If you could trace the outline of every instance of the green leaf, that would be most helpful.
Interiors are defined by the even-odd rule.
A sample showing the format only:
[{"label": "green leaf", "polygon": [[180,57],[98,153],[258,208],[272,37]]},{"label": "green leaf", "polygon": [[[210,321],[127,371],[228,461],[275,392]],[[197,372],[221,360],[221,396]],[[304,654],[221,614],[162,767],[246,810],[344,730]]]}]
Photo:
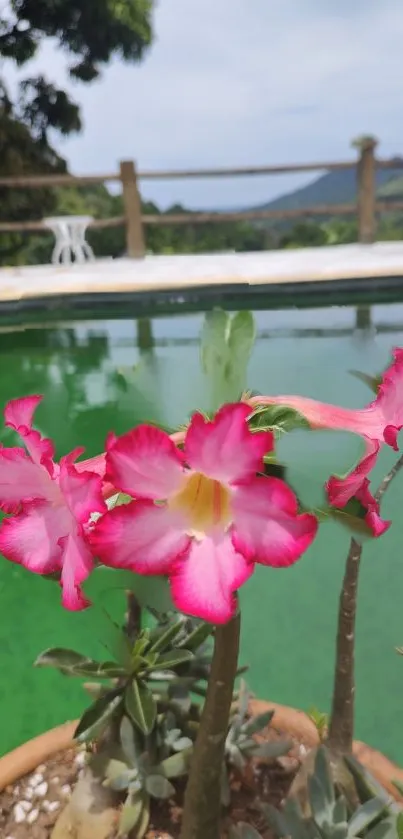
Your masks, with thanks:
[{"label": "green leaf", "polygon": [[[392,782],[395,787],[400,794],[403,795],[403,783],[397,779],[396,779],[392,781]],[[400,647],[398,651],[403,655],[403,649],[401,648]]]},{"label": "green leaf", "polygon": [[354,779],[360,800],[364,802],[375,797],[376,797],[388,804],[389,802],[389,796],[382,786],[368,771],[363,765],[352,756],[348,755],[343,758]]},{"label": "green leaf", "polygon": [[130,765],[134,767],[137,767],[139,763],[141,755],[141,744],[138,742],[139,736],[131,721],[127,716],[123,716],[120,726],[120,740],[124,754]]},{"label": "green leaf", "polygon": [[79,742],[83,742],[94,739],[104,730],[106,726],[121,704],[122,700],[122,692],[112,691],[98,699],[84,712],[74,733],[74,739]]},{"label": "green leaf", "polygon": [[325,746],[320,746],[317,751],[315,761],[315,774],[322,788],[326,803],[328,807],[333,807],[335,800],[335,795],[334,786],[330,769],[327,750]]},{"label": "green leaf", "polygon": [[261,802],[260,807],[265,818],[268,824],[279,839],[284,839],[290,835],[289,825],[283,815],[272,805]]},{"label": "green leaf", "polygon": [[229,314],[218,308],[206,314],[201,337],[201,359],[203,371],[208,379],[210,387],[210,409],[216,411],[222,403],[239,400],[246,385],[246,377],[248,364],[255,337],[255,329],[253,317],[250,312],[239,312],[231,318]]},{"label": "green leaf", "polygon": [[396,828],[398,836],[398,839],[403,839],[403,813],[402,811],[398,813],[396,821]]},{"label": "green leaf", "polygon": [[383,374],[372,376],[368,374],[361,372],[357,370],[350,370],[349,373],[356,378],[360,380],[369,387],[374,394],[377,394],[383,379]]},{"label": "green leaf", "polygon": [[249,736],[250,736],[260,731],[271,723],[271,721],[274,715],[274,710],[270,710],[268,711],[253,717],[241,726],[241,732]]},{"label": "green leaf", "polygon": [[104,785],[116,791],[123,791],[128,789],[134,777],[133,770],[128,768],[126,764],[122,761],[114,759],[110,759],[106,767],[105,772],[106,778],[104,782]]},{"label": "green leaf", "polygon": [[119,678],[126,675],[126,670],[113,662],[98,662],[79,654],[72,650],[61,648],[50,648],[42,653],[35,662],[35,666],[40,667],[48,666],[56,668],[65,675],[84,677],[113,678]]},{"label": "green leaf", "polygon": [[280,740],[278,741],[268,742],[260,744],[256,744],[252,752],[253,756],[269,759],[273,759],[285,755],[289,753],[293,745],[291,741],[284,741]]},{"label": "green leaf", "polygon": [[396,816],[391,816],[384,819],[377,824],[368,831],[365,839],[396,839],[397,831]]},{"label": "green leaf", "polygon": [[206,640],[212,635],[214,628],[211,624],[203,623],[197,627],[178,644],[179,647],[185,646],[187,650],[194,652],[205,643]]},{"label": "green leaf", "polygon": [[274,404],[272,405],[263,405],[258,407],[251,417],[250,422],[250,427],[255,430],[270,430],[278,437],[285,433],[298,429],[305,429],[309,431],[310,427],[305,417],[297,411],[287,406]]},{"label": "green leaf", "polygon": [[374,797],[360,806],[354,813],[349,821],[348,832],[350,837],[354,837],[363,831],[366,831],[374,821],[378,819],[386,810],[386,806],[384,801],[377,797]]},{"label": "green leaf", "polygon": [[178,620],[169,625],[167,629],[160,634],[156,641],[152,645],[151,650],[152,652],[163,651],[169,646],[171,642],[183,629],[183,625],[182,621]]},{"label": "green leaf", "polygon": [[159,768],[166,778],[175,778],[187,774],[192,753],[192,749],[189,750],[178,752],[165,759],[159,764]]},{"label": "green leaf", "polygon": [[153,669],[164,670],[170,670],[193,659],[194,657],[192,652],[186,649],[173,649],[173,650],[160,655]]},{"label": "green leaf", "polygon": [[119,836],[125,836],[136,827],[136,839],[142,839],[147,830],[149,819],[149,804],[148,799],[141,791],[129,792],[120,814],[119,825]]},{"label": "green leaf", "polygon": [[157,799],[168,799],[175,795],[175,789],[168,779],[163,775],[155,774],[151,774],[146,777],[145,787],[148,794]]},{"label": "green leaf", "polygon": [[157,710],[153,694],[143,682],[134,678],[126,687],[124,698],[126,711],[135,725],[144,735],[148,735],[152,730],[156,721]]}]

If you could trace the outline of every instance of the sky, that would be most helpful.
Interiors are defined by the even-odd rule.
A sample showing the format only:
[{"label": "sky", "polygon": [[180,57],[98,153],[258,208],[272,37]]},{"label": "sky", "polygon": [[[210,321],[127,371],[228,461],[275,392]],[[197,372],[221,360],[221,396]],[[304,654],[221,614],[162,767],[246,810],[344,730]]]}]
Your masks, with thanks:
[{"label": "sky", "polygon": [[[101,79],[89,85],[66,80],[67,57],[50,43],[45,43],[34,62],[24,66],[24,75],[37,70],[66,87],[82,108],[84,130],[78,135],[54,142],[75,175],[117,171],[119,159],[135,159],[139,169],[263,165],[350,159],[356,155],[350,144],[354,136],[371,133],[379,138],[381,156],[403,154],[403,5],[400,0],[159,0],[154,13],[155,42],[140,65],[126,65],[116,59],[102,71]],[[199,208],[238,207],[259,204],[306,182],[313,177],[290,175],[141,183],[142,195],[165,207],[176,202]]]}]

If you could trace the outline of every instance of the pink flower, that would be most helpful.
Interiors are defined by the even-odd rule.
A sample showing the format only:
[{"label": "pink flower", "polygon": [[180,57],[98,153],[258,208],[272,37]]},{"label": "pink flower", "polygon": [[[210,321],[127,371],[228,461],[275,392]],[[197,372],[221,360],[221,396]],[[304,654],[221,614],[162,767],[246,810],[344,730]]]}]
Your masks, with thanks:
[{"label": "pink flower", "polygon": [[369,490],[368,475],[374,466],[381,447],[385,443],[398,451],[397,438],[398,434],[403,425],[403,348],[396,348],[393,352],[393,361],[384,374],[376,398],[366,408],[354,410],[328,404],[311,399],[297,396],[255,397],[249,401],[249,405],[276,404],[287,406],[294,409],[304,416],[313,429],[347,430],[360,435],[364,438],[366,447],[365,454],[350,474],[343,478],[332,476],[327,483],[327,490],[330,503],[337,507],[343,508],[353,496],[357,498],[367,510],[366,520],[375,536],[381,535],[390,526],[390,522],[384,522],[379,516],[379,505]]},{"label": "pink flower", "polygon": [[6,426],[14,429],[22,439],[26,449],[14,447],[10,448],[0,447],[0,509],[7,513],[15,514],[3,520],[0,529],[0,552],[7,558],[24,566],[35,573],[42,574],[61,572],[62,602],[67,609],[78,610],[88,605],[80,587],[93,568],[92,555],[83,529],[92,513],[104,513],[106,506],[102,498],[102,479],[90,471],[78,471],[73,462],[84,450],[78,449],[61,459],[59,464],[54,462],[54,447],[50,440],[42,437],[38,431],[32,429],[33,414],[42,396],[30,396],[11,401],[6,405],[4,413]]},{"label": "pink flower", "polygon": [[156,427],[142,425],[119,438],[110,436],[107,442],[107,480],[137,500],[115,508],[98,520],[91,535],[93,550],[103,563],[110,566],[127,568],[142,574],[162,574],[169,575],[173,600],[179,610],[214,623],[224,623],[230,619],[236,608],[235,592],[252,574],[256,562],[277,567],[287,566],[295,562],[312,542],[317,530],[317,520],[310,514],[298,515],[296,498],[290,488],[279,479],[255,475],[263,466],[263,455],[274,447],[272,433],[250,431],[247,422],[250,411],[247,405],[239,403],[222,407],[211,422],[198,413],[194,414],[184,440],[184,452],[179,451],[167,434]]}]

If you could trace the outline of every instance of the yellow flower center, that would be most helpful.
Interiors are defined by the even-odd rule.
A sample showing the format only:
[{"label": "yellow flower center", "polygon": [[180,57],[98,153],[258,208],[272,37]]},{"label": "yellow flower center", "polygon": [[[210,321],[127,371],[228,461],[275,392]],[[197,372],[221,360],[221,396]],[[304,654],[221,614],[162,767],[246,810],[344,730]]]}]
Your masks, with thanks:
[{"label": "yellow flower center", "polygon": [[225,527],[231,522],[230,497],[230,491],[219,482],[209,478],[200,473],[194,473],[189,477],[187,477],[181,490],[169,500],[169,507],[173,510],[179,510],[185,513],[190,522],[190,530],[195,534],[201,534],[212,530],[217,526]]}]

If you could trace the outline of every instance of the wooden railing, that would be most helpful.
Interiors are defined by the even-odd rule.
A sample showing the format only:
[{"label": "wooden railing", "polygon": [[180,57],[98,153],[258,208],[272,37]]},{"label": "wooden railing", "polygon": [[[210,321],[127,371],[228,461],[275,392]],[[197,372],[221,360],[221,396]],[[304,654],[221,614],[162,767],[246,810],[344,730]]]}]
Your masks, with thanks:
[{"label": "wooden railing", "polygon": [[[112,182],[121,182],[125,215],[94,220],[90,226],[96,229],[126,225],[126,254],[133,258],[143,258],[145,254],[144,226],[149,225],[169,225],[215,223],[234,221],[283,220],[305,217],[356,215],[358,220],[358,240],[362,243],[373,243],[376,239],[377,214],[392,211],[403,211],[403,201],[376,201],[376,168],[403,169],[403,158],[379,159],[375,157],[376,140],[369,137],[356,142],[359,154],[357,160],[337,162],[319,162],[287,165],[208,169],[137,171],[134,161],[122,161],[118,173],[83,176],[75,176],[68,174],[0,177],[0,188],[22,189],[81,186]],[[257,210],[234,212],[205,212],[150,214],[142,214],[138,181],[155,180],[250,176],[318,171],[337,171],[357,169],[357,202],[349,204],[335,204],[284,210]],[[0,232],[44,232],[48,230],[40,220],[23,222],[0,222]]]}]

